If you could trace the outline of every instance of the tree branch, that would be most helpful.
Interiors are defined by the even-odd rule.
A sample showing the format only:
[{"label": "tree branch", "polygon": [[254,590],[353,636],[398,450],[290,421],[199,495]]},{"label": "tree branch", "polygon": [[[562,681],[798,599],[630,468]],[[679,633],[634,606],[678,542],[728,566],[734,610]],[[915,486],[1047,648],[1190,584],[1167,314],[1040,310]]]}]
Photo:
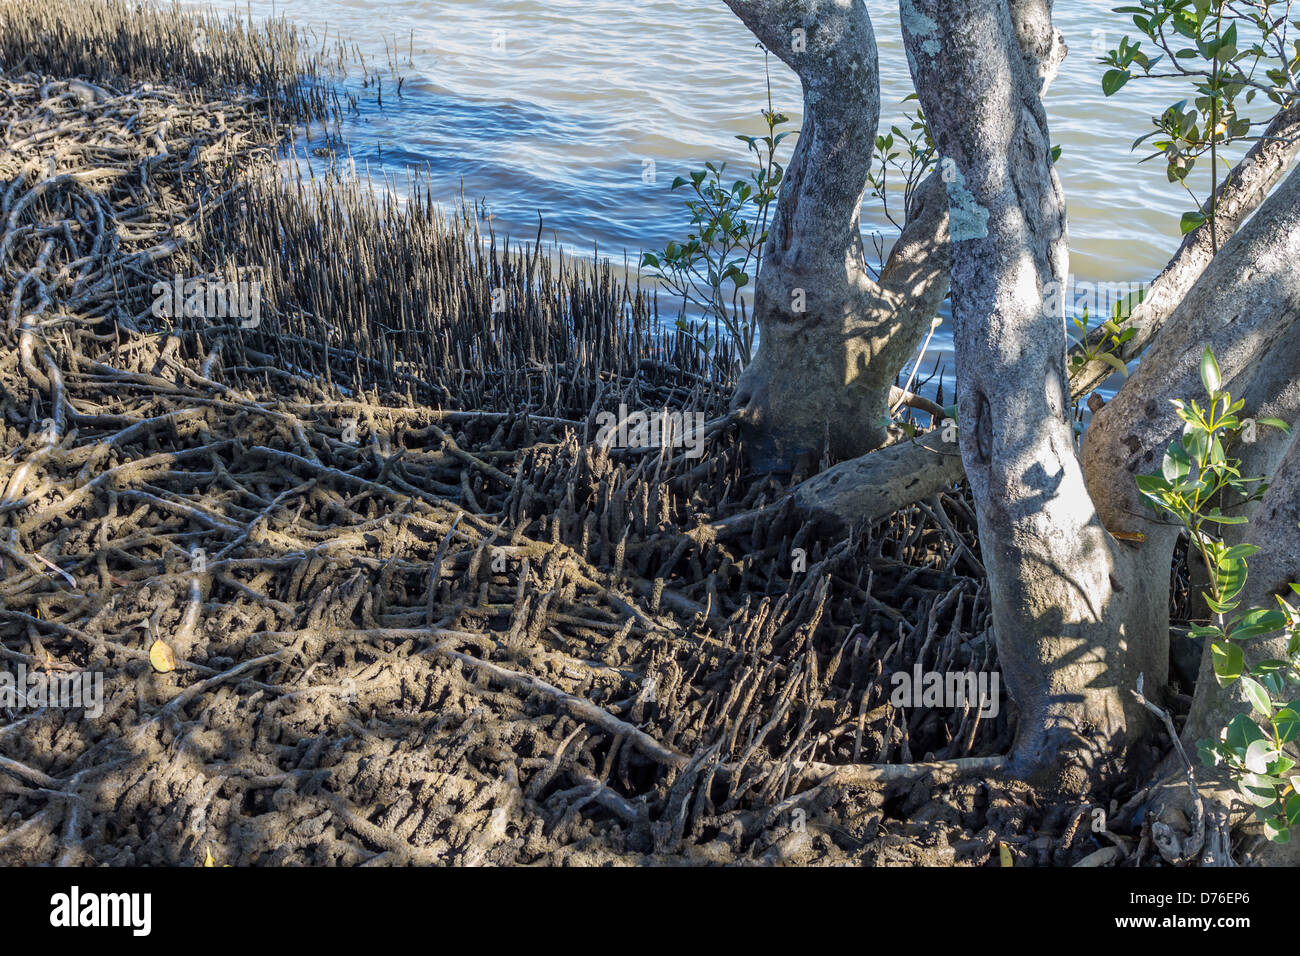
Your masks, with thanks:
[{"label": "tree branch", "polygon": [[[1261,137],[1231,171],[1217,193],[1216,214],[1220,241],[1233,234],[1260,205],[1285,172],[1300,148],[1300,103],[1278,113]],[[1118,357],[1126,363],[1138,358],[1153,341],[1214,257],[1209,226],[1207,222],[1187,234],[1169,262],[1151,284],[1143,301],[1135,307],[1125,326],[1137,333],[1117,351]],[[1071,392],[1074,399],[1089,394],[1116,371],[1104,362],[1094,361],[1071,372]],[[1089,344],[1093,349],[1102,347],[1106,333],[1095,328],[1089,336]],[[1200,212],[1208,217],[1213,203],[1207,199]],[[1083,355],[1083,350],[1076,346],[1070,356]]]}]

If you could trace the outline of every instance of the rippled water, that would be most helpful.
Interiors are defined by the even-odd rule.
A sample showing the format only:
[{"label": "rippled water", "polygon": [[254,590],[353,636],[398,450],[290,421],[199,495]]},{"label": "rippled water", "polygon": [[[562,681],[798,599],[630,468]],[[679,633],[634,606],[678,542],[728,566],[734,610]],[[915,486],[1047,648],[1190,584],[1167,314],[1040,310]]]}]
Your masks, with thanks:
[{"label": "rippled water", "polygon": [[[765,102],[764,56],[749,33],[720,0],[280,0],[276,2],[220,0],[202,5],[261,16],[281,12],[324,39],[342,35],[364,55],[369,68],[404,76],[400,99],[386,75],[382,110],[372,89],[362,92],[359,115],[350,114],[345,129],[353,158],[376,179],[402,175],[409,165],[428,167],[436,192],[485,200],[499,228],[531,240],[541,213],[547,236],[574,250],[636,262],[641,252],[685,233],[681,196],[668,190],[673,177],[710,159],[746,163],[746,149],[734,136],[760,132],[759,110]],[[1054,140],[1064,148],[1059,166],[1069,203],[1073,274],[1089,281],[1147,280],[1157,272],[1179,241],[1178,218],[1191,202],[1165,179],[1160,162],[1140,166],[1129,145],[1172,98],[1169,89],[1133,83],[1112,99],[1103,98],[1096,54],[1133,26],[1106,0],[1056,0],[1055,20],[1072,51],[1046,102]],[[902,99],[911,91],[894,2],[868,1],[879,43],[884,128],[902,119]],[[798,80],[779,60],[770,59],[775,106],[799,121]],[[893,236],[877,205],[869,200],[863,210],[863,231]]]}]

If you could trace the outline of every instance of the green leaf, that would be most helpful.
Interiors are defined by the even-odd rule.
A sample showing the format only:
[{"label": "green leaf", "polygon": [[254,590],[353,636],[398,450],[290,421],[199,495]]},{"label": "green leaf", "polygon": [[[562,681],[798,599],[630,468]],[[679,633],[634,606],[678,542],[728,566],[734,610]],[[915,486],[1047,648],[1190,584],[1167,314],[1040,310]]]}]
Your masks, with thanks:
[{"label": "green leaf", "polygon": [[1205,216],[1198,211],[1184,212],[1180,220],[1180,234],[1185,235],[1198,227],[1207,221]]},{"label": "green leaf", "polygon": [[1292,793],[1286,800],[1284,807],[1284,814],[1288,826],[1294,827],[1300,824],[1300,793]]},{"label": "green leaf", "polygon": [[1257,807],[1269,807],[1277,800],[1276,784],[1264,775],[1257,773],[1244,774],[1238,784],[1238,789],[1249,802]]},{"label": "green leaf", "polygon": [[[1260,684],[1251,677],[1243,675],[1240,679],[1242,687],[1253,709],[1263,717],[1272,718],[1272,703],[1268,693]],[[1266,770],[1266,767],[1261,767],[1260,770]]]},{"label": "green leaf", "polygon": [[1251,674],[1268,692],[1275,701],[1280,701],[1285,693],[1292,668],[1288,661],[1280,660],[1266,660],[1253,665],[1250,669]]},{"label": "green leaf", "polygon": [[1246,714],[1237,714],[1232,718],[1224,732],[1224,739],[1228,746],[1235,752],[1243,754],[1250,743],[1259,740],[1267,740],[1266,736],[1256,723]]},{"label": "green leaf", "polygon": [[1214,767],[1222,763],[1226,756],[1230,756],[1230,751],[1221,743],[1206,739],[1197,742],[1198,754],[1203,764],[1209,767]]},{"label": "green leaf", "polygon": [[1273,418],[1261,418],[1256,420],[1256,424],[1259,425],[1278,428],[1289,434],[1291,433],[1291,428],[1289,424],[1281,419]]},{"label": "green leaf", "polygon": [[1161,475],[1137,475],[1135,480],[1140,493],[1147,497],[1159,500],[1162,493],[1169,490],[1169,484]]},{"label": "green leaf", "polygon": [[1203,595],[1203,599],[1210,610],[1217,614],[1225,614],[1233,610],[1238,606],[1239,602],[1235,601],[1216,601],[1208,595]]},{"label": "green leaf", "polygon": [[1243,543],[1229,547],[1225,553],[1225,557],[1236,559],[1246,559],[1256,554],[1260,550],[1259,546],[1247,543]]},{"label": "green leaf", "polygon": [[[1188,421],[1183,430],[1183,443],[1190,457],[1196,462],[1203,462],[1207,456],[1209,445],[1209,440],[1204,430],[1193,421]],[[1178,408],[1178,413],[1180,417],[1193,414],[1185,408]]]},{"label": "green leaf", "polygon": [[1296,761],[1288,756],[1278,753],[1268,766],[1267,773],[1271,776],[1280,776],[1286,773],[1296,765]]},{"label": "green leaf", "polygon": [[1266,837],[1271,841],[1280,845],[1289,843],[1290,837],[1290,830],[1282,826],[1280,821],[1274,818],[1269,818],[1264,821],[1264,832]]},{"label": "green leaf", "polygon": [[1238,646],[1229,642],[1211,644],[1211,649],[1215,674],[1222,684],[1228,684],[1241,676],[1244,659],[1242,649]]},{"label": "green leaf", "polygon": [[1104,74],[1102,80],[1102,87],[1104,95],[1108,97],[1112,95],[1124,86],[1130,78],[1130,74],[1127,70],[1115,69],[1111,69]]},{"label": "green leaf", "polygon": [[1236,55],[1237,31],[1235,22],[1234,21],[1222,35],[1217,52],[1220,59],[1230,60]]},{"label": "green leaf", "polygon": [[1219,589],[1219,602],[1224,603],[1232,601],[1240,592],[1244,586],[1248,572],[1245,560],[1224,558],[1218,562],[1217,568],[1211,569]]},{"label": "green leaf", "polygon": [[1229,637],[1235,641],[1248,640],[1272,633],[1285,627],[1287,623],[1286,615],[1279,610],[1257,609],[1242,615],[1238,623],[1230,628]]},{"label": "green leaf", "polygon": [[1128,376],[1128,370],[1126,365],[1118,356],[1111,352],[1103,351],[1096,356],[1096,358],[1122,374],[1126,377]]},{"label": "green leaf", "polygon": [[1185,448],[1179,442],[1175,442],[1170,445],[1165,454],[1162,464],[1162,471],[1165,478],[1171,483],[1179,481],[1189,474],[1191,465],[1190,459]]},{"label": "green leaf", "polygon": [[1223,525],[1236,525],[1248,523],[1249,519],[1244,516],[1235,516],[1223,514],[1218,508],[1215,508],[1203,516],[1207,520]]}]

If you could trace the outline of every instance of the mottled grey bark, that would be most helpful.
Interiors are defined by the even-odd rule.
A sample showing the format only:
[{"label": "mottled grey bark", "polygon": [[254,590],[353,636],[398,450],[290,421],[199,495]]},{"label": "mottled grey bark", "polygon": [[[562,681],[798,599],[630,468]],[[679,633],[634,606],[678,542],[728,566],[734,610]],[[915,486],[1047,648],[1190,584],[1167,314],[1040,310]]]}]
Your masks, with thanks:
[{"label": "mottled grey bark", "polygon": [[696,529],[692,536],[702,542],[729,538],[748,533],[758,519],[774,515],[791,505],[806,518],[813,521],[822,534],[839,534],[862,522],[873,522],[889,517],[902,508],[947,489],[960,480],[963,471],[960,454],[955,444],[945,441],[945,429],[937,429],[917,440],[893,443],[870,454],[839,463],[794,486],[787,495],[762,508],[737,514]]},{"label": "mottled grey bark", "polygon": [[803,127],[781,187],[755,290],[755,314],[760,336],[758,352],[742,376],[734,401],[753,465],[759,470],[786,470],[819,458],[827,447],[834,458],[851,458],[889,441],[889,388],[927,329],[948,288],[945,231],[946,206],[937,180],[918,189],[905,229],[876,283],[867,273],[859,222],[879,116],[878,70],[874,34],[863,0],[727,0],[728,5],[768,49],[790,66],[801,79],[804,97]]},{"label": "mottled grey bark", "polygon": [[[1069,263],[1064,201],[1050,157],[1050,140],[1040,97],[1044,72],[1035,50],[1052,50],[1050,19],[1040,16],[1046,4],[1009,4],[1004,0],[900,0],[904,37],[915,84],[947,171],[961,452],[976,502],[983,557],[990,583],[995,638],[1006,685],[1020,711],[1012,766],[1069,789],[1085,789],[1110,758],[1124,755],[1128,733],[1146,722],[1127,692],[1140,670],[1159,682],[1165,671],[1167,648],[1167,575],[1137,575],[1134,553],[1107,534],[1087,493],[1070,423],[1064,321],[1043,306],[1047,284],[1064,281]],[[1026,34],[1034,28],[1044,33],[1037,44]]]},{"label": "mottled grey bark", "polygon": [[[1202,273],[1143,357],[1141,365],[1110,402],[1095,414],[1084,441],[1083,459],[1092,497],[1108,530],[1135,533],[1151,532],[1153,512],[1142,503],[1133,476],[1158,471],[1165,450],[1182,429],[1170,403],[1175,399],[1205,399],[1198,369],[1203,351],[1209,345],[1218,360],[1225,388],[1246,403],[1244,416],[1279,418],[1290,423],[1300,419],[1300,268],[1300,170],[1291,173]],[[1259,428],[1257,440],[1234,449],[1251,474],[1272,474],[1290,441],[1281,430]]]},{"label": "mottled grey bark", "polygon": [[1056,75],[1067,54],[1067,48],[1060,32],[1055,29],[1051,21],[1052,0],[1010,0],[1008,7],[1018,47],[1026,64],[1039,82],[1037,92],[1040,99]]},{"label": "mottled grey bark", "polygon": [[795,486],[791,495],[795,506],[829,532],[843,531],[857,523],[881,520],[906,507],[951,487],[961,479],[963,471],[960,453],[955,443],[945,440],[946,429],[939,428],[913,442],[894,443],[871,454],[840,463]]}]

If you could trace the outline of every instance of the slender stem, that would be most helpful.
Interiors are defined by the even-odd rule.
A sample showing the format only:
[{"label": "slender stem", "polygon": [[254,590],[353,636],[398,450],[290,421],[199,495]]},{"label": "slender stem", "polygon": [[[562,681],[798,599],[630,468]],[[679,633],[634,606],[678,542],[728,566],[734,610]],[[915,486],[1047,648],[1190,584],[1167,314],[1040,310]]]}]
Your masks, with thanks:
[{"label": "slender stem", "polygon": [[[1210,140],[1212,182],[1210,202],[1210,226],[1212,250],[1213,254],[1218,253],[1217,217],[1218,181],[1217,154],[1218,122],[1218,106],[1220,67],[1219,56],[1221,52],[1216,45],[1211,89],[1211,117]],[[1216,4],[1215,38],[1216,44],[1221,43],[1222,37],[1221,27],[1223,7],[1223,1],[1219,0]]]}]

